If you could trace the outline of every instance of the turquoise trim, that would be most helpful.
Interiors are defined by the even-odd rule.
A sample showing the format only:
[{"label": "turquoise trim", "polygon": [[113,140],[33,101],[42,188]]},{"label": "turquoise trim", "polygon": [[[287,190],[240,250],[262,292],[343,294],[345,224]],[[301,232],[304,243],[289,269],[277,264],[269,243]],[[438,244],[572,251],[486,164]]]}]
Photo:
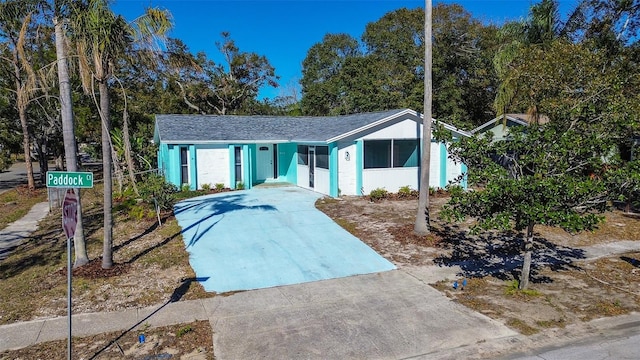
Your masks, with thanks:
[{"label": "turquoise trim", "polygon": [[249,156],[250,172],[249,181],[245,181],[245,188],[249,189],[253,187],[253,185],[257,183],[256,181],[257,175],[257,144],[251,144],[248,146],[249,152]]},{"label": "turquoise trim", "polygon": [[338,165],[339,161],[338,154],[338,149],[337,144],[334,142],[329,144],[329,185],[330,183],[329,192],[330,197],[339,197],[338,174]]},{"label": "turquoise trim", "polygon": [[188,145],[189,161],[189,167],[190,171],[189,176],[189,180],[190,190],[197,190],[198,186],[197,177],[197,168],[196,149],[195,145]]},{"label": "turquoise trim", "polygon": [[445,188],[447,184],[447,149],[445,144],[444,143],[440,143],[440,186],[441,188]]},{"label": "turquoise trim", "polygon": [[278,145],[278,176],[279,180],[283,180],[290,183],[297,183],[297,143],[283,143]]},{"label": "turquoise trim", "polygon": [[166,178],[168,182],[174,184],[179,190],[181,186],[180,181],[180,146],[168,145],[167,150],[167,165]]},{"label": "turquoise trim", "polygon": [[251,169],[251,156],[250,149],[249,145],[242,145],[242,162],[243,180],[242,180],[245,189],[250,189],[252,184]]},{"label": "turquoise trim", "polygon": [[231,190],[236,188],[235,167],[235,147],[232,143],[229,146],[229,166],[230,164],[229,171],[229,182]]},{"label": "turquoise trim", "polygon": [[460,184],[464,189],[467,189],[468,185],[467,181],[468,179],[467,171],[468,171],[466,164],[462,163],[461,166],[461,171],[464,176]]},{"label": "turquoise trim", "polygon": [[356,195],[363,195],[363,173],[364,169],[363,164],[363,140],[358,140],[355,142],[356,148],[355,160],[356,162]]}]

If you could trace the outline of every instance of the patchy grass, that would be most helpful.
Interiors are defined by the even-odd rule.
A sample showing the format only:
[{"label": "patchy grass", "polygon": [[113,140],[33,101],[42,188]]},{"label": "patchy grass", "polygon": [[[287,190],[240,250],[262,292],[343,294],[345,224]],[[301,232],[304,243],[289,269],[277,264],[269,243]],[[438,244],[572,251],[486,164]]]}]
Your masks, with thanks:
[{"label": "patchy grass", "polygon": [[42,202],[47,201],[47,192],[46,188],[40,188],[30,191],[27,187],[23,186],[5,192],[0,195],[0,229],[4,229],[11,223],[21,218],[28,213],[35,204]]},{"label": "patchy grass", "polygon": [[520,319],[515,318],[511,318],[506,321],[506,325],[524,335],[532,335],[538,333],[540,330],[530,326],[525,322]]},{"label": "patchy grass", "polygon": [[[196,277],[188,262],[188,257],[177,221],[168,214],[163,214],[162,226],[158,225],[155,215],[137,220],[131,219],[126,212],[114,212],[113,247],[114,265],[112,269],[102,269],[101,262],[103,230],[102,203],[102,184],[96,184],[95,188],[82,191],[83,221],[86,245],[90,263],[73,270],[73,312],[111,311],[126,308],[150,306],[165,302],[171,297],[190,299],[214,296],[206,293],[200,284],[186,280]],[[59,209],[49,214],[40,224],[40,228],[29,240],[18,247],[11,256],[0,263],[0,278],[2,282],[0,293],[0,324],[29,320],[41,317],[60,316],[66,314],[66,240],[62,232],[60,222],[61,213]]]},{"label": "patchy grass", "polygon": [[[592,319],[640,311],[640,252],[613,255],[594,260],[585,259],[582,247],[622,240],[640,241],[640,219],[618,211],[605,213],[605,220],[597,231],[570,235],[558,229],[542,226],[536,227],[533,262],[529,287],[523,291],[517,288],[521,265],[522,235],[518,233],[488,232],[475,236],[468,233],[472,220],[454,224],[445,222],[437,216],[447,199],[445,195],[430,198],[431,227],[434,238],[415,238],[412,229],[417,209],[417,201],[389,198],[374,203],[365,197],[344,197],[339,200],[319,201],[316,206],[383,256],[400,267],[415,267],[428,266],[457,267],[462,274],[435,282],[433,286],[454,301],[503,323],[525,334],[532,334],[546,329],[577,325]],[[467,278],[467,285],[464,290],[454,290],[452,284],[457,279],[459,284],[463,276]]]},{"label": "patchy grass", "polygon": [[[116,332],[72,339],[72,358],[77,359],[174,359],[214,359],[211,327],[207,321],[198,321],[188,324],[151,328],[142,324],[136,329],[126,333]],[[0,353],[0,359],[65,359],[67,355],[67,340],[60,340],[37,344],[23,349],[12,351],[7,351]],[[138,341],[140,334],[144,334],[145,338],[144,344]]]}]

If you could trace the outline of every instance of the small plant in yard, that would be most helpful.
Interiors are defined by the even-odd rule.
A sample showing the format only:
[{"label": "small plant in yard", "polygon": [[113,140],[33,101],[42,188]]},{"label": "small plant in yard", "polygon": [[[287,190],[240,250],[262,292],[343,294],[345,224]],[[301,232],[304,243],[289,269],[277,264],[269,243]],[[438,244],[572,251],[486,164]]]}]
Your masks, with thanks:
[{"label": "small plant in yard", "polygon": [[190,184],[186,183],[184,184],[182,184],[181,189],[182,192],[186,192],[190,191]]},{"label": "small plant in yard", "polygon": [[215,189],[218,191],[220,191],[224,189],[224,184],[222,183],[216,183],[215,185]]},{"label": "small plant in yard", "polygon": [[508,295],[517,295],[532,296],[532,297],[541,295],[540,292],[534,289],[519,289],[519,281],[514,279],[510,282],[508,286],[505,290],[505,294]]},{"label": "small plant in yard", "polygon": [[193,328],[189,325],[183,327],[178,330],[176,336],[179,338],[191,332],[193,332]]},{"label": "small plant in yard", "polygon": [[[207,183],[201,185],[202,189],[202,190],[207,192],[211,190],[211,185]],[[216,187],[217,189],[217,185],[216,183]]]},{"label": "small plant in yard", "polygon": [[398,198],[405,199],[417,198],[419,195],[419,191],[415,189],[413,189],[408,185],[401,187],[398,191]]},{"label": "small plant in yard", "polygon": [[178,188],[172,184],[167,182],[163,176],[155,174],[150,174],[147,178],[142,181],[139,185],[140,196],[147,202],[151,204],[157,203],[161,210],[171,210],[176,200],[175,196]]},{"label": "small plant in yard", "polygon": [[245,186],[243,182],[239,182],[237,183],[236,184],[236,190],[244,190],[245,188]]},{"label": "small plant in yard", "polygon": [[379,201],[388,197],[389,195],[388,191],[386,189],[382,188],[378,188],[373,190],[372,190],[369,195],[370,200],[373,201]]}]

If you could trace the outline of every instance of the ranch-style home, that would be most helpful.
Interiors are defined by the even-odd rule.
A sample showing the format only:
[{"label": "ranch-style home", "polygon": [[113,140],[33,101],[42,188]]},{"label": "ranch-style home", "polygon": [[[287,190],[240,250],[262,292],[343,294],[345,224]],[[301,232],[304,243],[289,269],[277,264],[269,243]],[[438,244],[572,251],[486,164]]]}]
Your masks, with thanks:
[{"label": "ranch-style home", "polygon": [[[342,195],[367,195],[374,189],[383,188],[390,192],[397,192],[403,185],[418,190],[422,124],[422,116],[409,108],[351,115],[314,117],[211,115],[156,115],[154,141],[159,145],[158,165],[168,181],[180,187],[187,183],[191,189],[201,189],[205,183],[213,187],[218,183],[230,188],[242,186],[246,189],[265,182],[288,183],[334,197]],[[465,164],[457,164],[448,158],[447,145],[431,140],[430,187],[443,187],[466,171]],[[451,131],[454,140],[470,134],[440,121],[446,130]]]}]

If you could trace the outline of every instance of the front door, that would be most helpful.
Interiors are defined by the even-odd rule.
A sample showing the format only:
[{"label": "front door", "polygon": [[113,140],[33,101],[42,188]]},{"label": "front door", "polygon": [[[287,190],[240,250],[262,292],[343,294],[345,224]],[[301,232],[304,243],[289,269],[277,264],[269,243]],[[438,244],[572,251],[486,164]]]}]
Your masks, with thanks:
[{"label": "front door", "polygon": [[260,144],[257,146],[256,167],[256,175],[257,181],[263,181],[274,178],[273,148],[273,144]]}]

